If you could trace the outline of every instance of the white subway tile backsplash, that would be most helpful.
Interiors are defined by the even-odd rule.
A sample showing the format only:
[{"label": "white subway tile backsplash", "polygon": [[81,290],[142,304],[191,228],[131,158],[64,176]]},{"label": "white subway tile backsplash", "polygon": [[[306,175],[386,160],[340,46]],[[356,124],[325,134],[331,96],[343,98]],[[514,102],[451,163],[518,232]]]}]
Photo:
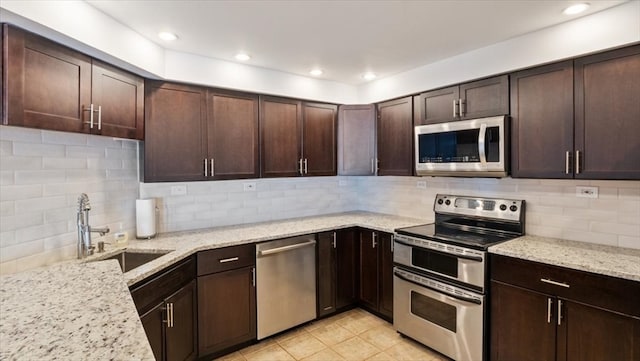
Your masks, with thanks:
[{"label": "white subway tile backsplash", "polygon": [[44,224],[43,214],[39,213],[26,213],[22,214],[3,216],[2,219],[2,231],[13,231],[24,228],[36,226]]},{"label": "white subway tile backsplash", "polygon": [[33,170],[42,169],[42,158],[37,157],[17,156],[12,155],[2,156],[2,166],[4,169],[23,170]]},{"label": "white subway tile backsplash", "polygon": [[42,168],[45,169],[87,169],[87,160],[79,158],[52,158],[46,157],[42,159]]},{"label": "white subway tile backsplash", "polygon": [[65,146],[63,145],[46,144],[19,142],[13,142],[13,154],[19,156],[36,156],[43,157],[41,156],[56,157],[65,157]]},{"label": "white subway tile backsplash", "polygon": [[0,252],[0,262],[4,262],[39,254],[44,251],[44,243],[42,239],[38,239],[36,240],[30,240],[11,245],[10,246],[2,247],[2,252]]},{"label": "white subway tile backsplash", "polygon": [[37,129],[25,128],[21,127],[9,126],[0,126],[0,140],[14,141],[19,142],[26,142],[35,144],[42,143],[42,131]]},{"label": "white subway tile backsplash", "polygon": [[640,225],[636,225],[619,223],[610,223],[606,222],[592,221],[590,224],[590,231],[594,232],[626,236],[635,237],[640,237]]},{"label": "white subway tile backsplash", "polygon": [[0,140],[0,156],[8,156],[13,155],[13,149],[12,144],[10,141],[4,140]]},{"label": "white subway tile backsplash", "polygon": [[89,135],[76,133],[72,133],[53,131],[42,131],[42,142],[48,144],[60,144],[67,145],[69,150],[69,146],[82,145],[86,145],[88,140]]},{"label": "white subway tile backsplash", "polygon": [[100,147],[96,148],[87,146],[80,146],[82,145],[72,146],[70,145],[66,147],[66,157],[71,158],[80,158],[84,159],[93,158],[105,158],[105,154],[106,152],[105,148]]},{"label": "white subway tile backsplash", "polygon": [[15,184],[37,184],[58,183],[66,181],[66,175],[65,170],[52,170],[26,171],[15,170],[14,173]]}]

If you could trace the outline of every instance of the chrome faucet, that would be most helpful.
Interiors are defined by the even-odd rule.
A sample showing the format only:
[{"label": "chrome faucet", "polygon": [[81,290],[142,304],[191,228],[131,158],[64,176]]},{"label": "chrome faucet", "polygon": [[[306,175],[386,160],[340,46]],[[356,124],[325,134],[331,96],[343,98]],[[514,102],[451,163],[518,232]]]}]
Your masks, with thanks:
[{"label": "chrome faucet", "polygon": [[94,228],[89,225],[89,212],[91,208],[87,194],[83,193],[78,198],[77,224],[78,232],[77,257],[79,260],[93,254],[95,248],[92,244],[91,235],[92,232],[98,233],[102,236],[110,231],[109,227],[99,228]]}]

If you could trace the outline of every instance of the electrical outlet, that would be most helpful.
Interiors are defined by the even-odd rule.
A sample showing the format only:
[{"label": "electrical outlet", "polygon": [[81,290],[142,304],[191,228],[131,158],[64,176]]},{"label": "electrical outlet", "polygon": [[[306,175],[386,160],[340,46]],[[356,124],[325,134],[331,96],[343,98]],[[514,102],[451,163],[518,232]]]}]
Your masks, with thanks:
[{"label": "electrical outlet", "polygon": [[243,184],[243,188],[245,192],[251,192],[256,191],[256,182],[246,182],[244,183]]},{"label": "electrical outlet", "polygon": [[425,181],[417,181],[416,184],[416,188],[421,189],[426,189],[427,187],[427,182]]},{"label": "electrical outlet", "polygon": [[577,197],[586,198],[598,198],[598,187],[577,186],[576,189],[576,195]]},{"label": "electrical outlet", "polygon": [[184,185],[179,185],[177,186],[171,186],[171,195],[186,195],[187,193],[187,187]]},{"label": "electrical outlet", "polygon": [[127,232],[119,232],[114,234],[114,239],[116,243],[124,242],[128,240],[128,236]]},{"label": "electrical outlet", "polygon": [[347,186],[348,184],[347,180],[339,180],[339,186]]}]

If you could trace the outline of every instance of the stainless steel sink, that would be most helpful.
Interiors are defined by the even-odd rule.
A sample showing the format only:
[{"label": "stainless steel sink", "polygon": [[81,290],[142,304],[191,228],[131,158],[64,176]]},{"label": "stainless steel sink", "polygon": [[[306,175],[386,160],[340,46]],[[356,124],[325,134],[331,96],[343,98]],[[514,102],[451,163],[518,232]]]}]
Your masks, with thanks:
[{"label": "stainless steel sink", "polygon": [[123,272],[127,272],[142,265],[147,263],[170,252],[156,252],[152,253],[148,252],[143,252],[128,250],[126,250],[111,256],[97,260],[96,261],[110,260],[114,259],[118,261]]}]

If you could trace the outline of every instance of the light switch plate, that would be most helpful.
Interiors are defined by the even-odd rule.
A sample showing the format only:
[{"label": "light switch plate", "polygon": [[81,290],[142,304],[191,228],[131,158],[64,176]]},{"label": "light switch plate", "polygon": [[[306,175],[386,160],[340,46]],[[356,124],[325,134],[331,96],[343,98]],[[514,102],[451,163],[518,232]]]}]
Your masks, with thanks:
[{"label": "light switch plate", "polygon": [[578,186],[576,188],[576,195],[577,197],[586,198],[598,198],[598,187]]},{"label": "light switch plate", "polygon": [[171,186],[171,195],[186,195],[187,193],[187,187],[184,185],[179,185],[177,186]]},{"label": "light switch plate", "polygon": [[417,181],[416,184],[416,188],[421,189],[426,189],[427,187],[427,182],[425,181]]}]

